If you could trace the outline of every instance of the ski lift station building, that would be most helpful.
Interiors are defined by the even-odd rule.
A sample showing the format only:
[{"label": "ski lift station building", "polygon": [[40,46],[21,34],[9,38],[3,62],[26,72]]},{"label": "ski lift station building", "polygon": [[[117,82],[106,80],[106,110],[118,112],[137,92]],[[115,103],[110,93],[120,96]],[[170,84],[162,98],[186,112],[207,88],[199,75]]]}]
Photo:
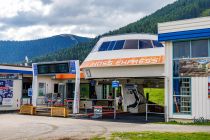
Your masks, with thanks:
[{"label": "ski lift station building", "polygon": [[144,95],[143,85],[148,85],[147,83],[151,82],[154,84],[150,86],[164,86],[164,50],[164,46],[156,40],[159,38],[155,35],[141,34],[126,34],[124,35],[108,36],[100,39],[80,67],[82,68],[86,78],[96,81],[95,90],[98,99],[107,99],[110,93],[114,93],[112,86],[112,81],[118,80],[120,84],[116,97],[118,97],[120,93],[123,98],[123,107],[124,111],[134,113],[138,113],[145,112],[146,106],[146,99]]},{"label": "ski lift station building", "polygon": [[145,107],[141,105],[145,102],[144,97],[142,97],[138,107],[132,108],[126,108],[136,101],[131,96],[127,87],[131,84],[136,85],[138,93],[141,94],[145,85],[148,86],[148,83],[153,83],[150,87],[165,87],[165,114],[167,120],[180,119],[187,119],[191,120],[200,118],[205,119],[210,119],[210,57],[210,17],[204,17],[202,18],[198,18],[162,23],[158,23],[158,36],[145,34],[132,34],[109,36],[101,38],[82,64],[81,67],[87,79],[91,79],[96,81],[96,91],[98,98],[106,98],[111,90],[110,85],[111,81],[116,80],[120,82],[120,87],[124,100],[124,111],[135,112],[141,112]]}]

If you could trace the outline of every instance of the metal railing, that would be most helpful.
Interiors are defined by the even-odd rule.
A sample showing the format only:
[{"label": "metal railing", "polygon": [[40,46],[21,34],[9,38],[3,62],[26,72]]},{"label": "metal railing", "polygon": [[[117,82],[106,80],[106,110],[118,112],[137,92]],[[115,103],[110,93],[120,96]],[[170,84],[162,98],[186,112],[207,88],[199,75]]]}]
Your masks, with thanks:
[{"label": "metal railing", "polygon": [[[150,111],[149,106],[161,106],[157,104],[150,104],[146,103],[146,121],[148,121],[148,114],[155,114],[164,115],[165,118],[166,113],[165,112],[166,108],[167,107],[163,106],[164,107],[163,112]],[[155,110],[155,109],[154,108],[154,110]]]}]

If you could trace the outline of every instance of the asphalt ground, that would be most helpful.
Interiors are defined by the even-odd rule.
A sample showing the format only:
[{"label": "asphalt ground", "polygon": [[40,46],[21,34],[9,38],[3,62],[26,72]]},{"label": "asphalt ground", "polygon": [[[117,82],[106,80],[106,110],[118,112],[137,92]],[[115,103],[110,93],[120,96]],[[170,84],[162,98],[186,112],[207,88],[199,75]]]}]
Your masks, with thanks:
[{"label": "asphalt ground", "polygon": [[[149,123],[145,123],[145,121],[135,123],[135,120],[131,120],[123,121],[120,119],[114,121],[113,119],[108,119],[96,120],[86,119],[80,118],[82,119],[67,118],[55,117],[41,116],[21,115],[14,113],[9,113],[5,114],[0,114],[0,140],[35,140],[54,139],[56,140],[65,138],[78,139],[88,139],[92,137],[98,136],[107,137],[113,132],[131,132],[150,131],[173,132],[210,132],[210,126],[197,126],[177,125],[161,124]],[[136,119],[134,117],[129,119]],[[138,117],[140,116],[135,116]]]}]

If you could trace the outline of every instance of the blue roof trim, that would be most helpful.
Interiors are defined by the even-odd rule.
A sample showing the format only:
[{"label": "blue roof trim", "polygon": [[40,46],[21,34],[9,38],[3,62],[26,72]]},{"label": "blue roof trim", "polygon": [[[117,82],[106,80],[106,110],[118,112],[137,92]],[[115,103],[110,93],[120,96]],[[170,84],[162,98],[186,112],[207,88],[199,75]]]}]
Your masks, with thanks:
[{"label": "blue roof trim", "polygon": [[0,73],[11,73],[24,74],[28,74],[32,75],[32,71],[16,70],[4,69],[0,69]]},{"label": "blue roof trim", "polygon": [[204,38],[210,37],[210,28],[205,28],[207,29],[202,29],[192,30],[184,31],[174,32],[168,33],[158,34],[158,41],[169,41],[184,40],[189,39]]}]

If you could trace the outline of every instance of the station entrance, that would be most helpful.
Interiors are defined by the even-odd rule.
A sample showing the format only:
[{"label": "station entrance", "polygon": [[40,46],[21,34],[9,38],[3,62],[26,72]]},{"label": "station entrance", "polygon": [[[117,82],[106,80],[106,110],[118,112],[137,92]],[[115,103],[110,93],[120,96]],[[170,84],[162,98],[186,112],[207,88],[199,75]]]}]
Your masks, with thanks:
[{"label": "station entrance", "polygon": [[[92,101],[92,108],[85,108],[85,103],[83,110],[81,107],[80,113],[86,113],[89,118],[97,119],[109,120],[113,121],[113,118],[115,121],[134,122],[145,122],[147,121],[152,122],[161,121],[165,121],[164,114],[165,110],[164,103],[164,77],[151,77],[149,78],[128,78],[98,79],[90,80],[90,86],[93,85],[95,90],[90,91],[90,99],[87,99],[88,102]],[[113,87],[113,81],[119,81],[119,86],[116,88]]]}]

